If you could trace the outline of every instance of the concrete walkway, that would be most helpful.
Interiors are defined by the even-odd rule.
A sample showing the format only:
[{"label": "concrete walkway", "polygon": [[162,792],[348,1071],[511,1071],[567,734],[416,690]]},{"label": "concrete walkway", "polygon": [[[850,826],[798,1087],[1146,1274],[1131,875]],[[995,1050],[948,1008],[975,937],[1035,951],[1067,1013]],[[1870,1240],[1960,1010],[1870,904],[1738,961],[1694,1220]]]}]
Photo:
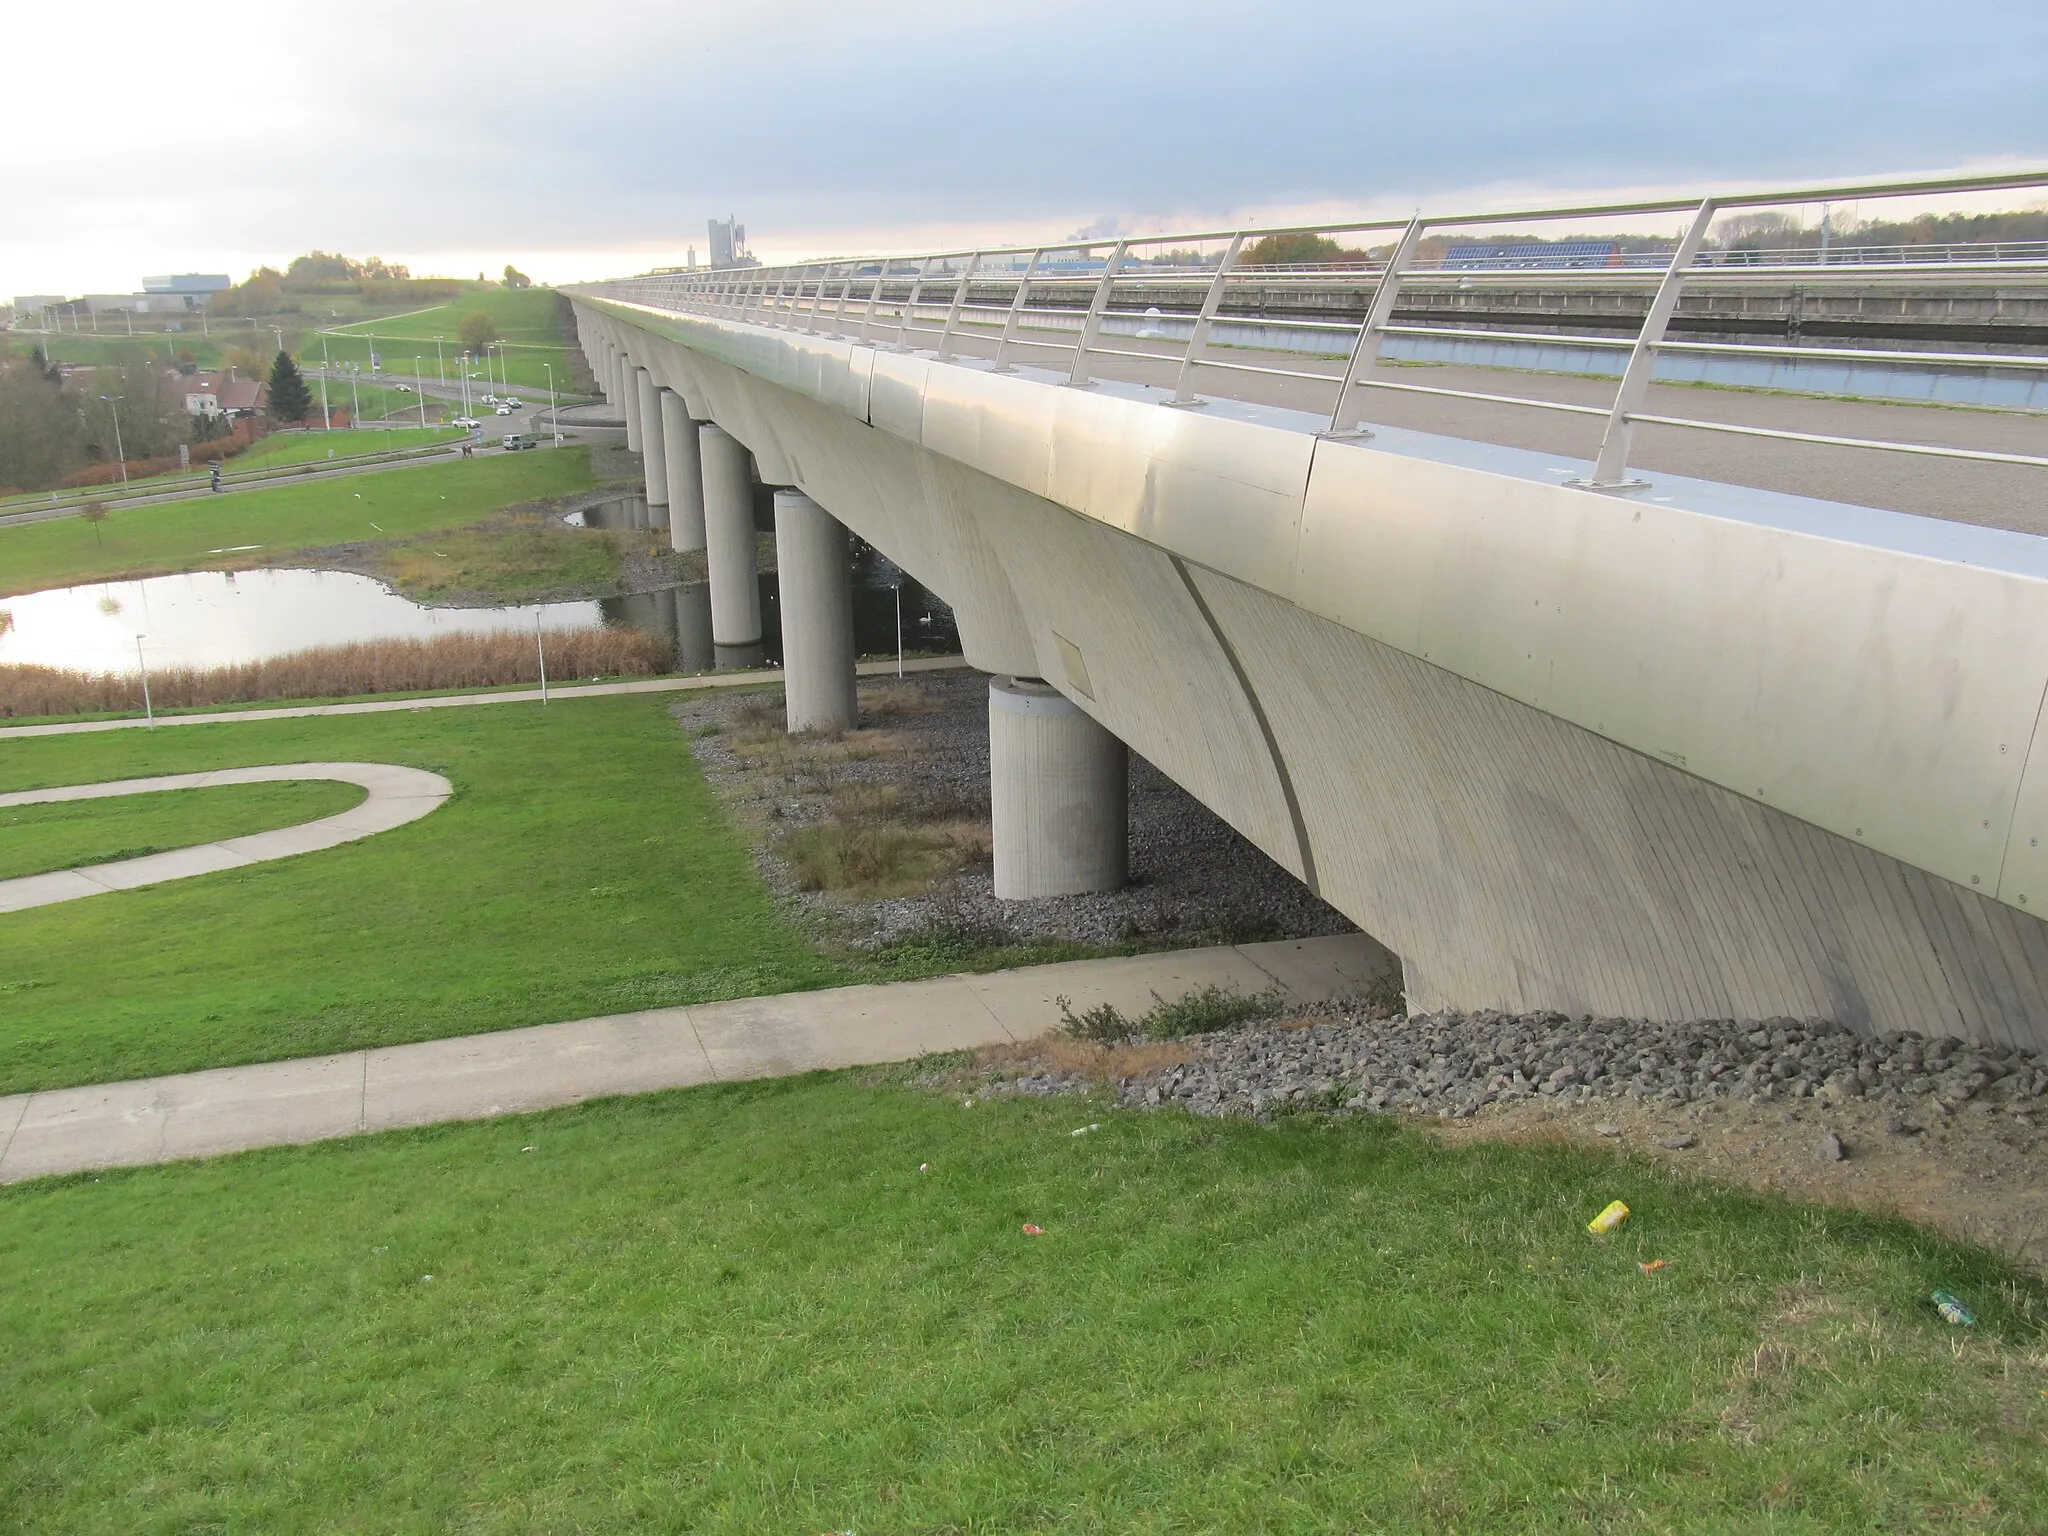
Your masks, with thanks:
[{"label": "concrete walkway", "polygon": [[311,1142],[364,1132],[533,1111],[592,1098],[899,1060],[1033,1038],[1060,1023],[1062,996],[1077,1013],[1106,1001],[1134,1013],[1207,984],[1232,985],[1249,994],[1277,986],[1304,1003],[1359,992],[1381,974],[1389,957],[1363,934],[1174,952],[671,1008],[364,1051],[0,1098],[0,1183],[88,1169],[202,1157],[262,1146]]},{"label": "concrete walkway", "polygon": [[[327,705],[294,706],[158,716],[153,725],[160,727],[375,713],[507,703],[534,703],[542,699],[538,688],[514,691],[430,696]],[[785,676],[781,669],[760,669],[576,686],[549,686],[548,699],[565,701],[598,696],[686,691],[781,683]],[[150,722],[142,717],[111,720],[71,722],[0,728],[0,739],[75,734],[150,727]],[[961,656],[909,659],[902,664],[904,674],[956,669],[967,665]],[[864,678],[895,676],[897,664],[894,660],[858,663],[856,673]]]},{"label": "concrete walkway", "polygon": [[429,814],[452,794],[451,783],[439,774],[400,765],[343,762],[283,764],[94,783],[0,794],[0,808],[116,797],[214,786],[327,779],[356,784],[367,792],[366,800],[343,813],[278,829],[165,851],[157,854],[0,881],[0,913],[19,911],[117,890],[127,890],[323,849],[377,834]]}]

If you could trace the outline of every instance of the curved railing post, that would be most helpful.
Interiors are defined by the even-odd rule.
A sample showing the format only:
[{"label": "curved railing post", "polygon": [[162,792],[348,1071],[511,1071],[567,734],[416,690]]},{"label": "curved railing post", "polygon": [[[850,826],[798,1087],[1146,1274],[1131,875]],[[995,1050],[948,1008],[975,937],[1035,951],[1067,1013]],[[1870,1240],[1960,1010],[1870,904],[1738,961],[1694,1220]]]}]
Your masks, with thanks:
[{"label": "curved railing post", "polygon": [[1070,385],[1079,386],[1089,384],[1088,354],[1099,334],[1104,313],[1111,300],[1116,277],[1127,252],[1129,241],[1125,239],[1117,242],[1094,294],[1083,325],[1069,379]]},{"label": "curved railing post", "polygon": [[970,255],[967,266],[957,279],[946,319],[943,326],[936,355],[940,361],[950,357],[952,335],[973,277],[981,260],[981,254],[978,250]]},{"label": "curved railing post", "polygon": [[907,352],[912,350],[908,338],[913,326],[916,306],[927,275],[935,258],[926,256],[920,263],[912,284],[909,296],[898,316],[896,349]]},{"label": "curved railing post", "polygon": [[1697,256],[1717,210],[1716,199],[1704,199],[1673,255],[1640,330],[1616,395],[1592,475],[1584,484],[1595,489],[1625,489],[1637,484],[1627,478],[1627,464],[1634,426],[1632,418],[1645,401],[1657,359],[1657,353],[1683,288],[1686,272]]},{"label": "curved railing post", "polygon": [[1377,364],[1385,326],[1390,322],[1399,291],[1401,277],[1412,260],[1424,225],[1419,215],[1411,219],[1396,244],[1376,288],[1340,386],[1327,431],[1332,435],[1360,433],[1361,413],[1355,403],[1360,379]]},{"label": "curved railing post", "polygon": [[1021,278],[1005,321],[1004,329],[999,339],[992,371],[1000,373],[1014,371],[1014,367],[1007,359],[1027,301],[1032,280],[1044,253],[1043,247],[1033,251]]},{"label": "curved railing post", "polygon": [[1206,293],[1180,367],[1174,397],[1167,403],[1177,406],[1204,404],[1192,391],[1193,372],[1204,354],[1229,275],[1234,267],[1247,236],[1241,232],[1233,235]]}]

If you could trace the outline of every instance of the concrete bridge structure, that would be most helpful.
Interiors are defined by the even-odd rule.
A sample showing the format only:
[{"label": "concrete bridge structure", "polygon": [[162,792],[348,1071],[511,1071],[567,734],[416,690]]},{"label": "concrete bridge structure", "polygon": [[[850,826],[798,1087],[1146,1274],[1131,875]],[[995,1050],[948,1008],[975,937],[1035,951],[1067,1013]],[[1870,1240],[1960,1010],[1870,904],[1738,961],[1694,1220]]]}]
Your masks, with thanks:
[{"label": "concrete bridge structure", "polygon": [[[1402,295],[1445,279],[1414,260],[1427,234],[1481,222],[1474,214],[1322,232],[1369,243],[1371,288],[1348,357],[1305,356],[1228,330],[1274,320],[1233,306],[1233,266],[1257,232],[1211,232],[1142,241],[631,278],[572,291],[579,339],[600,386],[621,409],[677,548],[707,549],[716,640],[737,661],[760,642],[750,485],[774,484],[792,730],[852,723],[844,529],[852,529],[954,605],[967,660],[990,675],[998,893],[1025,896],[1111,884],[1123,878],[1123,751],[1140,752],[1398,956],[1411,1004],[1671,1018],[1801,1016],[2048,1048],[2048,542],[2028,531],[2048,506],[2048,418],[1775,396],[1685,393],[1656,379],[1659,358],[1714,346],[1885,367],[2048,375],[2048,355],[2012,349],[1934,352],[1668,339],[1681,298],[1718,280],[1703,251],[1716,217],[1755,206],[2048,185],[2040,173],[1963,182],[1793,189],[1727,200],[1529,212],[1526,221],[1671,215],[1682,225],[1629,338],[1586,337],[1619,358],[1606,381],[1393,366]],[[2048,260],[1953,272],[1950,280],[2048,294]],[[1176,283],[1189,297],[1182,337],[1128,302]],[[1826,286],[1829,274],[1749,268],[1740,280]],[[1906,260],[1844,281],[1942,281]]]}]

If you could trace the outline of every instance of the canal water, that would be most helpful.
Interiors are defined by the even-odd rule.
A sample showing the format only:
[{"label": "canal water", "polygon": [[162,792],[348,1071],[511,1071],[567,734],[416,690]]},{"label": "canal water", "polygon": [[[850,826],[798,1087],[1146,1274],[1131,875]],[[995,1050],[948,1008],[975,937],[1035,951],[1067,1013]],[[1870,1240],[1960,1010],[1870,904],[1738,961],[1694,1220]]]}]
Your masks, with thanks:
[{"label": "canal water", "polygon": [[[362,641],[514,630],[586,628],[601,625],[646,628],[670,639],[679,671],[713,669],[708,587],[700,582],[616,598],[483,608],[432,607],[412,602],[369,577],[339,572],[265,569],[235,573],[203,572],[56,589],[0,600],[13,623],[0,627],[0,661],[124,675],[138,670],[137,640],[150,666],[203,668],[269,659],[304,649]],[[872,548],[856,543],[853,561],[855,640],[862,655],[895,655],[900,601],[902,643],[908,651],[957,651],[958,629],[950,607]],[[760,576],[766,665],[781,664],[779,582],[770,572]],[[632,496],[587,509],[588,526],[646,527],[645,500]]]}]

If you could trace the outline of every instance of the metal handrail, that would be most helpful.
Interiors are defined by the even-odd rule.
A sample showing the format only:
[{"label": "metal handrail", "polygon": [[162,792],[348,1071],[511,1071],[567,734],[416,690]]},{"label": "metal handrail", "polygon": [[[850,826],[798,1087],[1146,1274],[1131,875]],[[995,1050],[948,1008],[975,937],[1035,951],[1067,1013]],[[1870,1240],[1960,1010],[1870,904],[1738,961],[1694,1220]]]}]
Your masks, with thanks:
[{"label": "metal handrail", "polygon": [[[719,314],[810,334],[846,335],[857,320],[859,341],[893,330],[898,349],[936,337],[935,356],[949,361],[963,335],[994,340],[993,368],[1010,372],[1018,348],[1070,353],[1066,383],[1087,386],[1094,357],[1177,363],[1172,405],[1198,408],[1197,370],[1306,380],[1336,388],[1327,431],[1359,435],[1367,391],[1392,391],[1602,417],[1607,423],[1589,487],[1613,491],[1642,484],[1627,473],[1634,428],[1655,425],[2009,464],[2048,466],[2048,457],[1798,433],[1654,414],[1644,409],[1656,362],[1664,354],[1743,356],[1900,366],[2048,372],[2048,356],[2009,351],[1970,353],[1669,339],[1668,331],[1689,288],[1783,282],[1805,292],[1848,285],[2015,283],[2048,291],[2048,241],[2005,241],[1917,246],[1714,249],[1709,238],[1716,220],[1737,212],[1825,202],[2048,188],[2048,170],[1776,188],[1710,196],[1423,214],[1406,219],[1190,232],[789,264],[782,267],[674,272],[595,285],[586,292],[677,311]],[[1382,345],[1388,337],[1564,346],[1627,353],[1611,404],[1601,407],[1378,378]],[[1648,311],[1632,336],[1564,334],[1392,322],[1403,289],[1527,286],[1651,290]],[[1546,265],[1539,255],[1480,263],[1419,254],[1424,237],[1450,232],[1669,214],[1688,215],[1686,233],[1667,251],[1617,253],[1615,265]],[[1320,372],[1215,357],[1211,342],[1217,326],[1350,335],[1354,344],[1342,371]],[[1193,334],[1152,352],[1102,344],[1105,324],[1167,318],[1117,307],[1118,291],[1199,288],[1200,307],[1172,312]],[[1354,289],[1366,312],[1361,320],[1225,313],[1233,284],[1270,291],[1276,281],[1291,289]],[[1279,234],[1367,240],[1379,248],[1357,260],[1258,266],[1241,259],[1263,239]],[[943,321],[933,326],[929,313],[943,301]]]}]

